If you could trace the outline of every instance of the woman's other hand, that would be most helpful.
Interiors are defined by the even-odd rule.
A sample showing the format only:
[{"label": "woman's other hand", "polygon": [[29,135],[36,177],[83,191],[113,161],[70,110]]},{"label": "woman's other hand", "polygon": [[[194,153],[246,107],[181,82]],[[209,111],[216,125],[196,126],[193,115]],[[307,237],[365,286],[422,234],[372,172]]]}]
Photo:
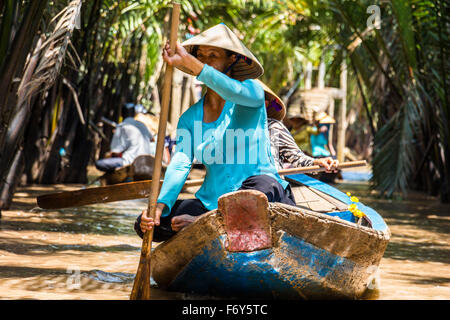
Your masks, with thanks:
[{"label": "woman's other hand", "polygon": [[318,165],[325,168],[327,173],[337,173],[338,171],[339,161],[334,159],[330,157],[325,157],[327,158],[318,158],[314,160],[314,165]]}]

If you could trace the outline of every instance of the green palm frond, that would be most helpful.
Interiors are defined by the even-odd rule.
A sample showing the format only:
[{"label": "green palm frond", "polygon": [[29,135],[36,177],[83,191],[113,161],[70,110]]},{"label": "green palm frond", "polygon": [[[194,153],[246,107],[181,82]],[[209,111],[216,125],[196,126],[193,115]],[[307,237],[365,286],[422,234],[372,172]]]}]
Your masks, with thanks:
[{"label": "green palm frond", "polygon": [[374,139],[375,148],[373,162],[373,180],[378,190],[390,196],[396,191],[400,191],[406,193],[410,185],[410,180],[414,173],[414,169],[417,168],[417,163],[418,159],[416,155],[418,149],[419,139],[422,135],[421,128],[423,106],[419,95],[415,88],[405,88],[408,92],[407,98],[399,108],[400,109],[377,133]]}]

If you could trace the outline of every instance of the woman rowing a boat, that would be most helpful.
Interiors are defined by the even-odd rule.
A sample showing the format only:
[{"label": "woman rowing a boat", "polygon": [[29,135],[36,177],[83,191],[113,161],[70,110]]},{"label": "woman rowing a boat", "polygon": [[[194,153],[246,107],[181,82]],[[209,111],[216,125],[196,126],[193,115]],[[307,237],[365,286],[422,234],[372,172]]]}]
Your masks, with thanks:
[{"label": "woman rowing a boat", "polygon": [[[155,226],[154,241],[164,241],[193,221],[200,215],[217,208],[218,198],[224,194],[238,190],[251,189],[263,192],[268,198],[269,202],[279,202],[295,206],[295,201],[288,183],[279,176],[271,153],[263,88],[254,79],[263,74],[263,68],[254,55],[247,49],[233,32],[222,23],[176,46],[176,50],[172,55],[168,43],[163,50],[163,59],[170,65],[195,76],[207,86],[206,94],[180,117],[177,128],[177,143],[175,152],[165,174],[164,181],[157,202],[155,219],[149,218],[145,209],[135,222],[135,230],[143,238],[143,233]],[[176,200],[189,174],[194,157],[207,168],[204,183],[195,195],[196,199]]]},{"label": "woman rowing a boat", "polygon": [[316,165],[326,168],[328,173],[337,172],[339,162],[331,157],[314,158],[307,155],[299,148],[291,134],[284,124],[282,122],[286,114],[286,108],[282,100],[265,84],[259,80],[255,80],[260,83],[264,90],[265,94],[265,100],[268,122],[268,128],[270,136],[271,146],[271,150],[277,169],[304,167]]}]

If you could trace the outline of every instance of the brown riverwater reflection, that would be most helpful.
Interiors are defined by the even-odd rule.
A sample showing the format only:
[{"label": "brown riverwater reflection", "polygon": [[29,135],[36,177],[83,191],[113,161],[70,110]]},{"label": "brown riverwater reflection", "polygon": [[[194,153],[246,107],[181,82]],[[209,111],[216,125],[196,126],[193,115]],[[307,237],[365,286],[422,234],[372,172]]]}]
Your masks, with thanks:
[{"label": "brown riverwater reflection", "polygon": [[[141,241],[134,233],[133,224],[136,217],[146,205],[146,200],[136,200],[57,210],[43,210],[38,208],[35,201],[37,195],[56,191],[78,189],[81,185],[55,185],[51,186],[31,186],[19,188],[11,210],[3,211],[0,226],[0,299],[128,299],[139,260]],[[357,195],[361,201],[378,211],[384,218],[391,230],[392,237],[380,266],[380,289],[367,294],[365,299],[450,299],[450,206],[439,204],[436,200],[417,193],[405,200],[395,200],[377,199],[376,194],[370,192],[366,183],[338,183],[338,189]],[[152,292],[152,299],[191,299],[196,297],[159,290],[155,287]],[[183,195],[191,198],[192,193]]]}]

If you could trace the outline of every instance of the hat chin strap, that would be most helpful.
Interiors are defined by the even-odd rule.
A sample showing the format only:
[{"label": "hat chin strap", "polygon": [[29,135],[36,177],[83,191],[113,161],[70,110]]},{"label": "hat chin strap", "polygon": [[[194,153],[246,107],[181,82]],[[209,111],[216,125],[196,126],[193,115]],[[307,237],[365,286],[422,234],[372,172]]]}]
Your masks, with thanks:
[{"label": "hat chin strap", "polygon": [[276,100],[275,98],[274,100],[272,100],[267,108],[268,109],[273,108],[278,112],[280,112],[282,109],[282,107]]},{"label": "hat chin strap", "polygon": [[242,59],[249,65],[251,65],[252,61],[251,59],[247,58],[247,57],[240,54],[236,54],[237,58],[236,59],[224,72],[226,74],[238,63],[240,59]]}]

